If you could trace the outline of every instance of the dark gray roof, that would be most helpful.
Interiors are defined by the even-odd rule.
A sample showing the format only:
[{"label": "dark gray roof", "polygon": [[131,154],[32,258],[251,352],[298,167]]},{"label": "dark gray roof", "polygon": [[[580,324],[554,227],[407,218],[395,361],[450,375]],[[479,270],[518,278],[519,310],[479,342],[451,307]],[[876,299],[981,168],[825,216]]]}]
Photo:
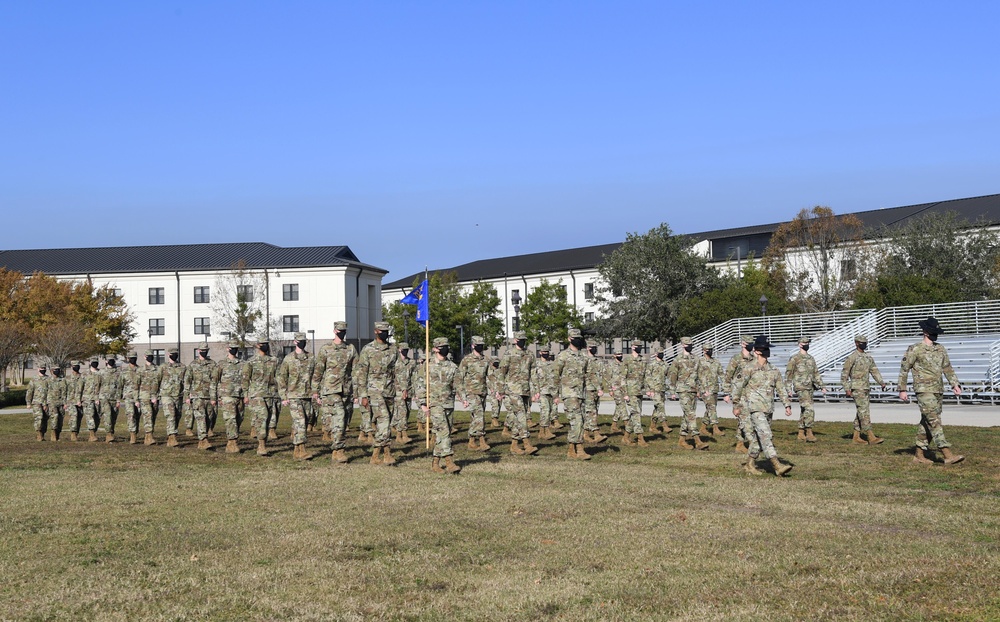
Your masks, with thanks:
[{"label": "dark gray roof", "polygon": [[[583,269],[591,269],[601,264],[605,255],[610,254],[623,243],[623,242],[475,261],[452,268],[430,271],[435,273],[442,272],[455,272],[459,281],[465,282],[501,278],[505,275],[527,275]],[[954,211],[969,222],[982,222],[993,225],[1000,224],[1000,194],[935,202],[915,205],[871,210],[853,213],[872,234],[901,226],[909,219],[933,212]],[[786,221],[767,224],[762,224],[694,233],[681,234],[693,241],[712,240],[771,234]],[[383,285],[383,291],[411,288],[415,280],[422,278],[422,272]]]},{"label": "dark gray roof", "polygon": [[242,261],[250,269],[266,269],[341,266],[359,267],[383,273],[387,271],[360,262],[354,253],[346,246],[299,247],[285,248],[259,242],[235,243],[58,249],[16,250],[0,251],[0,266],[29,275],[36,271],[54,275],[65,274],[91,274],[114,273],[217,270],[228,269]]}]

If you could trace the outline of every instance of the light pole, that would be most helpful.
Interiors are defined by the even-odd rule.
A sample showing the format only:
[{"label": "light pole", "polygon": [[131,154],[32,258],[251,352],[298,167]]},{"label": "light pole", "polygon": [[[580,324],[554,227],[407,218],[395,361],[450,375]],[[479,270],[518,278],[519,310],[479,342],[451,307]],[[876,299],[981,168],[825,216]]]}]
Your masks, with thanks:
[{"label": "light pole", "polygon": [[761,315],[766,317],[767,313],[767,305],[768,299],[763,293],[759,300],[761,307]]},{"label": "light pole", "polygon": [[459,361],[464,355],[464,325],[456,325],[456,327],[459,331],[460,335],[460,348]]},{"label": "light pole", "polygon": [[518,289],[512,289],[511,300],[514,311],[513,326],[514,331],[520,331],[520,320],[519,316],[521,299]]},{"label": "light pole", "polygon": [[312,355],[315,356],[315,331],[314,329],[310,329],[306,331],[306,332],[311,335],[312,345]]}]

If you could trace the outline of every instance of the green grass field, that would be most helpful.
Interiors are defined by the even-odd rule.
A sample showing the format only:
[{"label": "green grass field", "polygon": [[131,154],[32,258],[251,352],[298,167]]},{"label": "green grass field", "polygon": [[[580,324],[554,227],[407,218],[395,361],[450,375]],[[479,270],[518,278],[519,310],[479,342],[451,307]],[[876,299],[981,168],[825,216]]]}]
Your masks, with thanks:
[{"label": "green grass field", "polygon": [[510,456],[496,429],[490,431],[491,452],[466,451],[465,424],[455,440],[460,476],[433,475],[422,442],[402,449],[397,467],[367,465],[363,448],[351,442],[349,465],[333,466],[318,434],[309,437],[314,461],[293,463],[286,433],[270,458],[257,458],[244,434],[241,455],[197,451],[189,438],[179,449],[98,443],[34,442],[29,415],[2,414],[0,424],[0,620],[496,620],[1000,620],[1000,488],[999,429],[948,427],[947,436],[968,459],[960,465],[921,467],[910,463],[913,426],[878,426],[888,441],[872,448],[850,444],[848,424],[817,424],[819,444],[797,443],[793,422],[775,422],[776,447],[795,468],[787,478],[746,476],[732,450],[732,430],[706,453],[677,449],[675,432],[644,449],[624,448],[618,435],[594,449],[591,462],[567,461],[563,433],[533,457]]}]

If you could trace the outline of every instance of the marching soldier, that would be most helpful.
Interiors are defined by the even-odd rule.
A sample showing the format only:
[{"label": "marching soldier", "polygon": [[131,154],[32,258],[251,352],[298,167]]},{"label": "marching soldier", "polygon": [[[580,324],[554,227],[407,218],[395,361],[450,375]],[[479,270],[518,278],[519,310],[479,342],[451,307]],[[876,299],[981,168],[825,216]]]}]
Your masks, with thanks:
[{"label": "marching soldier", "polygon": [[64,411],[64,406],[66,395],[66,384],[62,377],[62,368],[58,366],[52,366],[52,376],[47,382],[46,398],[47,406],[47,413],[49,422],[51,439],[53,441],[58,441],[61,433]]},{"label": "marching soldier", "polygon": [[103,377],[99,370],[99,360],[95,357],[89,361],[88,373],[84,376],[84,386],[82,394],[83,412],[89,435],[88,442],[94,442],[98,440],[96,432],[100,419],[100,388]]},{"label": "marching soldier", "polygon": [[586,342],[578,328],[570,328],[568,332],[570,342],[569,348],[559,353],[553,367],[553,375],[560,392],[556,401],[563,401],[569,425],[567,457],[571,459],[588,460],[592,457],[585,451],[583,431],[584,401],[587,395],[586,384],[590,374],[589,366],[593,360],[583,351],[586,346]]},{"label": "marching soldier", "polygon": [[232,339],[228,344],[226,361],[216,366],[213,375],[216,380],[217,407],[223,418],[225,424],[227,441],[225,453],[240,453],[238,444],[239,430],[243,417],[243,364],[238,357],[240,343]]},{"label": "marching soldier", "polygon": [[625,426],[624,443],[631,444],[631,434],[642,435],[643,429],[641,424],[642,396],[645,387],[646,361],[641,355],[642,345],[633,343],[630,355],[623,364],[624,368],[625,388],[626,392],[625,399],[629,416]]},{"label": "marching soldier", "polygon": [[761,452],[770,461],[777,477],[788,473],[792,467],[781,463],[773,445],[770,421],[774,406],[775,390],[785,407],[785,415],[791,417],[791,404],[780,371],[768,361],[771,346],[766,336],[759,336],[752,343],[755,356],[755,363],[744,371],[743,378],[735,381],[733,397],[734,413],[741,417],[744,406],[750,410],[747,429],[750,441],[747,459],[744,465],[746,472],[753,475],[762,475],[756,467],[756,460]]},{"label": "marching soldier", "polygon": [[666,379],[669,366],[664,361],[664,350],[659,343],[654,343],[650,348],[650,356],[647,363],[645,377],[646,396],[653,401],[653,411],[651,417],[650,434],[657,434],[660,429],[667,435],[672,429],[666,424],[665,397],[667,389]]},{"label": "marching soldier", "polygon": [[184,383],[185,403],[190,405],[198,441],[198,449],[209,450],[213,448],[208,438],[208,424],[211,408],[217,401],[217,380],[214,375],[215,369],[215,363],[208,358],[208,345],[198,348],[198,357],[185,369]]},{"label": "marching soldier", "polygon": [[[497,384],[498,373],[497,373],[500,363],[499,359],[491,358],[491,363],[488,378],[488,392],[490,400],[491,426],[495,428],[500,427],[501,424],[499,418],[501,410],[501,400],[498,396],[500,392],[500,388]],[[504,431],[509,437],[509,432],[505,425]]]},{"label": "marching soldier", "polygon": [[277,414],[280,409],[276,376],[278,365],[277,359],[269,354],[271,345],[266,340],[258,341],[256,355],[243,366],[242,388],[245,408],[251,419],[251,435],[257,437],[258,447],[256,452],[258,456],[267,456],[266,439],[277,439],[275,430]]},{"label": "marching soldier", "polygon": [[596,340],[589,342],[585,340],[583,353],[588,359],[588,376],[585,387],[586,391],[586,396],[584,404],[585,416],[583,426],[583,437],[585,442],[600,443],[608,438],[599,431],[598,414],[600,399],[603,395],[603,382],[604,372],[602,362],[596,357],[597,347]]},{"label": "marching soldier", "polygon": [[78,435],[83,413],[83,400],[82,396],[83,392],[84,379],[80,372],[80,361],[72,361],[71,366],[71,370],[65,379],[66,385],[66,393],[64,411],[64,415],[68,420],[71,435],[70,440],[75,442],[79,439]]},{"label": "marching soldier", "polygon": [[853,442],[866,445],[866,441],[861,438],[862,432],[868,436],[867,444],[871,445],[882,443],[884,439],[877,437],[872,430],[870,415],[870,392],[869,375],[885,391],[885,383],[872,357],[866,353],[868,338],[863,335],[856,335],[855,340],[856,349],[844,362],[841,377],[841,383],[845,390],[846,396],[854,399],[856,407],[856,417],[854,425]]},{"label": "marching soldier", "polygon": [[726,395],[723,400],[732,404],[733,413],[737,420],[737,435],[736,453],[746,453],[749,445],[749,407],[745,404],[741,409],[732,397],[735,385],[743,380],[746,374],[754,364],[753,347],[754,337],[745,335],[741,337],[741,347],[733,356],[727,366],[724,379]]},{"label": "marching soldier", "polygon": [[726,435],[718,426],[719,421],[717,410],[718,394],[724,375],[721,363],[712,356],[714,347],[711,342],[707,342],[702,345],[703,356],[699,363],[697,373],[697,390],[705,405],[705,412],[699,433],[706,436],[719,437]]},{"label": "marching soldier", "polygon": [[808,352],[811,341],[809,337],[803,337],[798,340],[799,351],[790,357],[786,366],[786,383],[795,391],[798,396],[800,407],[800,414],[798,440],[803,440],[807,442],[816,442],[813,430],[815,415],[813,404],[813,393],[817,388],[825,394],[823,382],[814,358]]},{"label": "marching soldier", "polygon": [[615,409],[612,420],[611,432],[617,432],[621,430],[619,422],[628,421],[628,412],[626,400],[626,395],[624,373],[623,355],[621,351],[614,352],[613,359],[607,363],[606,369],[606,373],[612,396],[615,402]]},{"label": "marching soldier", "polygon": [[121,402],[121,396],[122,376],[117,366],[115,355],[110,355],[105,359],[106,366],[102,374],[99,397],[104,428],[106,435],[105,442],[110,443],[115,442],[115,428]]},{"label": "marching soldier", "polygon": [[361,409],[370,409],[375,431],[372,457],[369,462],[374,465],[380,464],[389,465],[395,464],[396,460],[391,454],[389,428],[395,401],[395,376],[398,359],[398,349],[388,342],[390,325],[386,322],[376,322],[374,326],[375,330],[375,339],[364,347],[359,357],[358,364],[357,388],[361,401]]},{"label": "marching soldier", "polygon": [[127,358],[127,367],[121,371],[121,391],[120,402],[127,417],[127,426],[130,434],[129,443],[134,444],[138,443],[137,436],[141,413],[138,391],[140,379],[140,373],[137,364],[138,356],[136,351],[130,351]]},{"label": "marching soldier", "polygon": [[697,394],[697,376],[699,361],[692,353],[694,343],[690,337],[682,337],[680,341],[681,351],[671,364],[668,371],[668,382],[679,399],[682,410],[682,419],[680,428],[678,445],[685,449],[691,449],[687,437],[694,441],[694,448],[700,450],[707,450],[710,446],[702,440],[698,432],[696,418]]},{"label": "marching soldier", "polygon": [[415,367],[415,362],[408,357],[409,345],[405,342],[398,344],[399,355],[396,372],[396,395],[393,416],[390,426],[395,433],[395,441],[403,446],[413,440],[407,433],[408,421],[413,390]]},{"label": "marching soldier", "polygon": [[47,370],[46,366],[43,364],[37,368],[38,374],[36,377],[29,381],[26,397],[26,403],[30,405],[34,416],[34,426],[37,441],[44,441],[45,434],[48,421],[46,410],[47,398],[46,393],[48,378],[46,374]]},{"label": "marching soldier", "polygon": [[329,430],[332,452],[330,461],[341,464],[347,462],[345,435],[349,412],[353,407],[353,377],[359,356],[354,345],[346,342],[347,322],[337,321],[334,325],[334,342],[322,346],[316,359],[311,381],[313,399],[320,406],[324,430]]},{"label": "marching soldier", "polygon": [[[490,449],[485,437],[485,411],[491,365],[492,361],[485,353],[485,343],[482,336],[474,335],[472,339],[472,352],[463,358],[458,368],[455,384],[464,406],[469,408],[470,420],[468,447],[471,450],[486,451]],[[541,419],[543,427],[539,434],[549,431],[546,417],[543,412]]]},{"label": "marching soldier", "polygon": [[[512,340],[514,347],[508,349],[502,358],[498,370],[499,399],[507,398],[508,413],[506,419],[510,431],[511,441],[510,453],[518,455],[530,455],[536,452],[538,448],[531,444],[527,427],[527,414],[532,400],[531,389],[531,381],[534,358],[526,349],[527,340],[524,331],[516,331]],[[523,444],[523,450],[517,445],[520,440]],[[537,394],[533,397],[537,400]]]},{"label": "marching soldier", "polygon": [[[435,441],[433,452],[432,469],[435,473],[457,473],[462,469],[454,461],[451,440],[452,419],[456,393],[456,376],[459,368],[448,359],[449,345],[446,338],[440,337],[433,340],[433,354],[423,363],[427,366],[426,375],[429,379],[429,386],[426,383],[424,370],[418,370],[419,376],[416,380],[417,388],[417,398],[425,417],[429,414]],[[445,466],[440,466],[443,459]]]},{"label": "marching soldier", "polygon": [[156,444],[153,432],[156,418],[158,413],[161,376],[160,368],[155,364],[153,351],[147,349],[144,353],[144,365],[139,372],[138,400],[144,434],[144,444],[148,446]]},{"label": "marching soldier", "polygon": [[289,407],[292,423],[293,458],[297,460],[310,460],[313,456],[305,449],[306,435],[306,419],[312,395],[311,382],[314,370],[314,359],[306,349],[307,342],[305,333],[297,331],[294,335],[295,351],[285,356],[276,374],[277,383],[282,404]]},{"label": "marching soldier", "polygon": [[176,347],[168,348],[168,361],[163,365],[159,367],[159,397],[160,411],[163,413],[167,429],[167,447],[178,447],[177,437],[179,420],[182,411],[183,397],[187,389],[185,382],[186,372],[186,367],[179,362],[179,351]]}]

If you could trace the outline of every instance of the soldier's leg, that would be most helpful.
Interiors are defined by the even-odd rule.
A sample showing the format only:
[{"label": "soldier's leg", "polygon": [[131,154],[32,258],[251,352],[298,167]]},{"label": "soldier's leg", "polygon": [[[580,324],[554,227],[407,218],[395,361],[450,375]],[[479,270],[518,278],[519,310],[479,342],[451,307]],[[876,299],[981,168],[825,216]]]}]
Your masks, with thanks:
[{"label": "soldier's leg", "polygon": [[583,444],[583,412],[584,408],[583,404],[583,400],[579,398],[570,397],[563,400],[569,425],[569,429],[567,437],[568,442],[573,445]]},{"label": "soldier's leg", "polygon": [[469,407],[470,411],[470,424],[468,433],[470,439],[485,436],[485,405],[486,399],[485,395],[474,395],[470,397]]},{"label": "soldier's leg", "polygon": [[546,400],[547,396],[542,393],[539,397],[538,405],[539,413],[539,425],[542,427],[549,427],[551,424],[551,403]]},{"label": "soldier's leg", "polygon": [[48,418],[48,425],[51,431],[58,437],[61,432],[62,418],[62,404],[50,403],[47,408],[46,411]]},{"label": "soldier's leg", "polygon": [[[917,393],[917,399],[921,415],[921,424],[918,428],[917,446],[928,450],[928,439],[938,449],[948,448],[952,445],[946,440],[941,419],[943,399],[943,395],[934,393]],[[921,445],[921,436],[923,436],[923,445]]]},{"label": "soldier's leg", "polygon": [[45,409],[41,404],[32,404],[32,410],[34,417],[34,429],[36,432],[40,432],[44,435],[46,431],[47,425],[46,427],[47,422],[46,418]]},{"label": "soldier's leg", "polygon": [[141,415],[140,407],[133,402],[129,402],[124,405],[125,411],[128,415],[128,426],[129,432],[137,434],[139,430],[139,426]]},{"label": "soldier's leg", "polygon": [[78,433],[80,424],[80,411],[74,403],[64,404],[64,427],[67,427],[71,433]]},{"label": "soldier's leg", "polygon": [[109,435],[114,435],[116,422],[118,413],[112,401],[102,399],[100,402],[102,419],[104,420],[104,431]]},{"label": "soldier's leg", "polygon": [[225,425],[226,435],[227,441],[238,440],[239,427],[238,422],[239,415],[237,402],[242,400],[238,398],[227,396],[221,399],[220,407]]},{"label": "soldier's leg", "polygon": [[389,426],[392,417],[392,413],[394,405],[394,399],[378,397],[370,403],[373,405],[371,412],[372,416],[372,423],[375,433],[375,447],[388,447],[391,441]]},{"label": "soldier's leg", "polygon": [[292,441],[294,445],[303,445],[306,441],[306,419],[309,400],[292,398],[288,400],[289,412],[292,428]]},{"label": "soldier's leg", "polygon": [[750,454],[754,459],[762,452],[765,458],[770,459],[778,457],[773,445],[771,429],[767,419],[766,413],[760,412],[755,412],[750,415],[750,424],[753,427]]},{"label": "soldier's leg", "polygon": [[698,431],[696,416],[696,393],[684,392],[680,392],[678,398],[682,412],[682,417],[680,431],[680,436],[696,436]]},{"label": "soldier's leg", "polygon": [[[374,428],[372,422],[374,416],[373,407],[370,405],[367,408],[363,407],[361,409],[361,422],[360,429],[362,433],[369,434],[374,433]],[[370,400],[370,404],[375,401],[384,399],[380,397],[372,397]]]},{"label": "soldier's leg", "polygon": [[666,421],[665,402],[665,394],[659,391],[654,391],[653,400],[653,412],[651,418],[651,422],[659,423]]},{"label": "soldier's leg", "polygon": [[179,405],[176,399],[169,397],[161,397],[160,402],[160,407],[166,427],[168,435],[176,435],[178,430]]},{"label": "soldier's leg", "polygon": [[201,441],[206,440],[208,435],[208,428],[209,406],[210,408],[209,400],[198,398],[191,398],[191,409],[197,438]]},{"label": "soldier's leg", "polygon": [[151,400],[142,400],[140,403],[140,409],[142,420],[142,426],[145,434],[152,434],[154,429],[154,422],[153,405]]},{"label": "soldier's leg", "polygon": [[870,395],[868,391],[852,391],[855,400],[857,413],[856,418],[856,425],[855,429],[866,434],[871,431],[870,408]]},{"label": "soldier's leg", "polygon": [[345,440],[346,428],[346,416],[345,401],[342,394],[324,396],[323,408],[325,417],[329,418],[330,425],[331,445],[331,450],[341,450],[345,448],[346,444]]},{"label": "soldier's leg", "polygon": [[641,423],[642,401],[641,395],[633,395],[629,397],[628,408],[629,414],[628,421],[625,427],[626,433],[639,434],[643,434],[644,431]]},{"label": "soldier's leg", "polygon": [[614,395],[615,405],[615,409],[613,417],[613,421],[626,421],[628,418],[626,404],[623,393],[619,391],[615,391]]},{"label": "soldier's leg", "polygon": [[815,416],[814,407],[814,398],[811,390],[803,390],[798,392],[800,408],[800,418],[798,427],[803,430],[813,428]]},{"label": "soldier's leg", "polygon": [[707,397],[702,398],[705,405],[705,415],[704,413],[703,421],[707,427],[712,428],[718,425],[719,421],[717,408],[718,398],[717,394],[714,392],[710,392]]},{"label": "soldier's leg", "polygon": [[509,426],[512,439],[518,440],[528,438],[527,417],[527,409],[529,408],[530,400],[527,396],[514,395],[508,397],[507,405],[508,407],[506,422]]},{"label": "soldier's leg", "polygon": [[280,402],[280,398],[274,397],[266,397],[264,398],[268,413],[267,418],[267,427],[268,431],[276,430],[282,406]]},{"label": "soldier's leg", "polygon": [[451,416],[454,410],[432,405],[430,410],[431,418],[431,427],[436,439],[433,451],[434,457],[445,457],[453,454],[450,431],[452,423]]}]

